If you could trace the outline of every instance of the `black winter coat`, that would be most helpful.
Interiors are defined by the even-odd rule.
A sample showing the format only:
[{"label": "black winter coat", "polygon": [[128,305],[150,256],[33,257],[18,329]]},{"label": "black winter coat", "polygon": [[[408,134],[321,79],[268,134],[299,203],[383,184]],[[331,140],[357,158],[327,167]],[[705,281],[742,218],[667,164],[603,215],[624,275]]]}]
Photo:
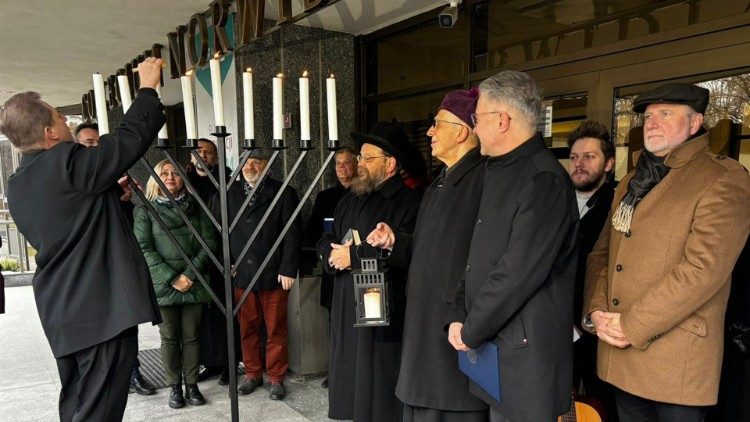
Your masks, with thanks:
[{"label": "black winter coat", "polygon": [[487,405],[469,392],[468,378],[457,368],[457,351],[449,344],[443,325],[464,270],[483,189],[485,166],[485,158],[481,156],[477,148],[466,154],[447,174],[443,173],[433,181],[424,194],[413,236],[399,232],[389,262],[410,261],[407,289],[407,299],[401,365],[396,393],[401,401],[412,406],[453,411],[473,411],[487,409]]},{"label": "black winter coat", "polygon": [[476,348],[486,341],[494,341],[499,347],[499,365],[503,399],[499,404],[475,384],[471,383],[471,391],[513,422],[553,421],[559,415],[569,410],[572,379],[572,301],[577,257],[576,250],[578,214],[573,186],[567,173],[537,134],[509,153],[488,159],[483,193],[464,274],[451,309],[456,312],[449,321],[463,322],[462,340],[469,347]]},{"label": "black winter coat", "polygon": [[396,231],[409,233],[413,231],[422,193],[405,186],[399,177],[395,176],[385,181],[373,192],[358,196],[351,192],[342,197],[336,210],[333,233],[325,233],[317,247],[324,264],[324,270],[335,275],[331,320],[331,345],[329,355],[329,417],[335,419],[353,419],[359,422],[401,420],[402,405],[394,395],[399,369],[405,305],[406,268],[392,267],[387,260],[379,260],[379,270],[384,272],[388,290],[390,313],[390,327],[354,328],[355,312],[353,278],[351,270],[337,271],[328,265],[332,243],[339,243],[350,228],[358,230],[363,242],[359,248],[350,248],[351,267],[356,269],[361,267],[358,257],[375,257],[379,250],[372,248],[363,241],[379,222],[385,222]]},{"label": "black winter coat", "polygon": [[102,135],[97,148],[88,148],[72,142],[63,142],[35,154],[24,154],[19,167],[9,180],[8,196],[10,212],[19,229],[36,250],[37,269],[33,281],[35,298],[42,325],[55,357],[58,358],[111,339],[127,329],[145,322],[161,322],[148,269],[120,200],[122,192],[114,182],[146,152],[165,120],[161,105],[153,89],[141,89],[122,122],[112,134]]},{"label": "black winter coat", "polygon": [[[291,186],[287,186],[241,263],[235,264],[234,286],[245,290],[255,275],[271,247],[290,218],[298,202],[297,194]],[[299,217],[297,217],[254,286],[252,291],[268,290],[281,288],[278,278],[279,274],[293,278],[297,277],[302,238],[302,227]],[[230,247],[233,265],[237,258],[281,187],[282,183],[267,176],[252,199],[230,237]],[[243,180],[237,180],[228,191],[227,202],[230,221],[234,219],[246,197]],[[215,216],[220,216],[218,194],[211,200],[211,209]]]}]

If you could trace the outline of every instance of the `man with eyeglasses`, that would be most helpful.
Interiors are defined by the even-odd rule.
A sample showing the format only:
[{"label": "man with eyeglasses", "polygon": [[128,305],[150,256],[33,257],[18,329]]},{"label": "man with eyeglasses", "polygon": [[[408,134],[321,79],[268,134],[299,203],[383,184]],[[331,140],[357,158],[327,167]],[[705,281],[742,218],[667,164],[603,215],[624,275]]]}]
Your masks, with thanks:
[{"label": "man with eyeglasses", "polygon": [[576,267],[576,248],[578,215],[573,187],[566,171],[547,148],[541,135],[537,131],[542,99],[540,89],[527,74],[514,71],[503,71],[482,82],[476,112],[472,117],[482,154],[488,156],[483,191],[466,263],[448,318],[448,340],[456,350],[465,351],[478,348],[488,341],[497,344],[502,401],[498,401],[476,384],[470,382],[470,391],[490,405],[490,420],[521,422],[552,421],[570,409],[572,346],[571,332],[573,289]]},{"label": "man with eyeglasses", "polygon": [[[353,133],[352,137],[360,148],[358,174],[350,186],[350,191],[340,201],[336,209],[332,233],[324,233],[317,246],[325,271],[335,276],[331,318],[331,337],[329,361],[329,418],[369,421],[392,421],[401,420],[403,406],[394,394],[399,370],[405,305],[406,264],[402,266],[392,265],[387,258],[389,254],[364,242],[355,246],[351,241],[342,242],[349,229],[356,230],[363,238],[374,229],[379,222],[385,222],[399,232],[411,233],[414,227],[422,193],[406,186],[397,172],[407,157],[409,138],[396,123],[377,122],[369,133]],[[390,311],[390,326],[355,328],[355,308],[352,270],[361,268],[361,258],[384,258],[377,261],[388,285],[388,296]]]},{"label": "man with eyeglasses", "polygon": [[459,370],[455,351],[446,340],[443,326],[459,281],[462,277],[483,188],[485,172],[485,159],[479,152],[477,136],[473,132],[470,116],[475,110],[478,94],[477,89],[450,91],[443,99],[433,123],[426,134],[431,138],[431,154],[445,164],[440,173],[426,190],[420,209],[414,234],[394,232],[385,222],[367,236],[367,242],[374,246],[393,250],[388,263],[411,262],[409,267],[402,357],[396,395],[404,404],[404,421],[453,421],[480,422],[488,420],[488,405],[469,392],[468,378]]}]

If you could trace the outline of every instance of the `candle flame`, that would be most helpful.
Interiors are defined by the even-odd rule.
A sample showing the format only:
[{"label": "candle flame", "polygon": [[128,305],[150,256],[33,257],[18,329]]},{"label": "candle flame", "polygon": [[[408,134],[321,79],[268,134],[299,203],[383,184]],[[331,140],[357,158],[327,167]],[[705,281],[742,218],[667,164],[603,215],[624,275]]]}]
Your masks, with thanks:
[{"label": "candle flame", "polygon": [[302,77],[306,77],[305,78],[308,76],[308,72],[306,69],[303,73]]},{"label": "candle flame", "polygon": [[190,69],[186,71],[185,76],[191,76],[194,70],[192,69]]},{"label": "candle flame", "polygon": [[218,52],[216,52],[213,57],[215,59],[220,59],[221,57],[220,53]]},{"label": "candle flame", "polygon": [[252,69],[253,68],[249,67],[245,70],[248,72],[252,73]]},{"label": "candle flame", "polygon": [[332,73],[331,72],[330,78],[334,78],[334,74]]},{"label": "candle flame", "polygon": [[284,74],[282,73],[278,73],[276,76],[276,77],[283,78],[284,76]]}]

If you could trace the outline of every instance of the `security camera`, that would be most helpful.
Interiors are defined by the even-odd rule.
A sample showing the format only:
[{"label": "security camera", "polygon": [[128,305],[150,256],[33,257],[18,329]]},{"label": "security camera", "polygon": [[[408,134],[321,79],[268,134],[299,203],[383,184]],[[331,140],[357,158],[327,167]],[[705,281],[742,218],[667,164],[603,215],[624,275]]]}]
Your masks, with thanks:
[{"label": "security camera", "polygon": [[438,17],[439,23],[440,28],[452,28],[456,23],[458,19],[458,7],[461,3],[461,0],[452,0],[448,2],[449,5],[439,13]]}]

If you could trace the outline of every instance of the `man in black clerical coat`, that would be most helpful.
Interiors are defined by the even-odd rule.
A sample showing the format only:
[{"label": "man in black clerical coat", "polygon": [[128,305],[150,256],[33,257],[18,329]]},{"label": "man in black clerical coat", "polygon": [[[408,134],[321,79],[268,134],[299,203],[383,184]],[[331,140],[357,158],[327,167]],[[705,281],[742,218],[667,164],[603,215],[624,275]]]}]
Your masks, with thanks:
[{"label": "man in black clerical coat", "polygon": [[19,229],[37,251],[34,292],[41,323],[57,362],[62,388],[59,407],[61,420],[111,421],[121,419],[126,405],[130,377],[137,354],[137,324],[161,321],[147,266],[120,202],[122,191],[115,183],[147,150],[165,119],[155,88],[160,81],[162,59],[148,58],[139,65],[141,90],[113,134],[101,135],[97,148],[88,148],[73,142],[65,117],[40,99],[39,94],[28,92],[15,95],[5,103],[0,129],[23,155],[19,167],[9,180],[9,209]]},{"label": "man in black clerical coat", "polygon": [[427,134],[431,139],[431,154],[446,165],[426,190],[420,208],[414,234],[394,233],[388,225],[382,222],[366,239],[373,246],[393,250],[388,263],[410,262],[407,287],[407,302],[401,365],[396,394],[404,404],[404,421],[488,421],[488,405],[469,392],[468,378],[458,369],[456,352],[446,340],[443,324],[464,269],[484,183],[485,159],[480,155],[470,116],[475,110],[478,93],[476,89],[449,92],[445,97]]},{"label": "man in black clerical coat", "polygon": [[503,71],[480,83],[480,95],[473,119],[475,133],[479,136],[482,155],[488,156],[484,186],[466,266],[451,309],[448,339],[457,350],[466,351],[477,348],[486,342],[495,342],[499,351],[499,373],[503,399],[498,403],[475,383],[470,385],[471,392],[490,404],[490,421],[536,422],[553,420],[570,409],[572,345],[572,305],[576,263],[577,209],[570,177],[547,147],[536,129],[541,107],[541,93],[535,82],[526,74],[514,71]]},{"label": "man in black clerical coat", "polygon": [[358,175],[336,209],[333,232],[324,234],[317,247],[326,271],[335,275],[331,320],[331,342],[329,360],[329,417],[335,419],[353,419],[357,421],[393,421],[401,419],[402,406],[395,394],[400,360],[405,304],[406,267],[391,266],[387,259],[379,259],[379,271],[385,272],[390,310],[390,326],[355,328],[355,308],[352,269],[359,269],[361,258],[387,257],[386,253],[365,243],[353,246],[350,242],[340,243],[350,229],[357,230],[363,238],[373,230],[378,222],[384,222],[399,232],[412,233],[421,198],[421,192],[406,187],[398,174],[399,162],[404,159],[403,144],[410,142],[403,130],[395,123],[377,122],[368,134],[356,133],[352,135],[360,148]]}]

